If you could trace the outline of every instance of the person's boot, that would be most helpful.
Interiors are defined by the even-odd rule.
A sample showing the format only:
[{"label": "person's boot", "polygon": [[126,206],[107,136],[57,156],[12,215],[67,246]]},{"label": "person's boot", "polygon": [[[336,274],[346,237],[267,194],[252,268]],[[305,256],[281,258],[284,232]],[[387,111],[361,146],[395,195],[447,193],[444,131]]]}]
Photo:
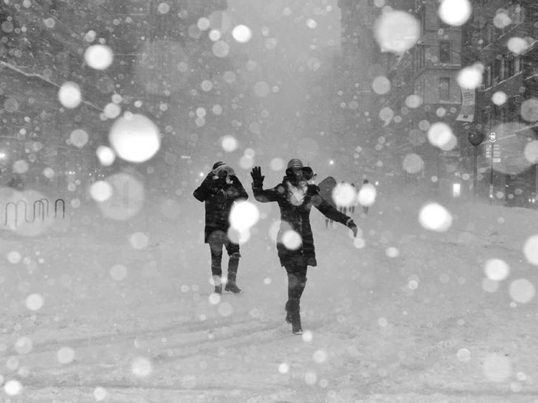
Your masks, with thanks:
[{"label": "person's boot", "polygon": [[292,322],[292,317],[291,312],[289,308],[289,300],[288,300],[285,305],[286,317],[285,319],[287,323],[291,324]]},{"label": "person's boot", "polygon": [[235,281],[232,281],[228,280],[225,287],[225,291],[227,291],[231,292],[235,294],[241,293],[242,290],[238,287]]},{"label": "person's boot", "polygon": [[303,332],[301,324],[300,311],[300,305],[298,299],[290,299],[288,307],[289,308],[290,316],[292,327],[292,333],[300,336]]},{"label": "person's boot", "polygon": [[242,290],[237,286],[236,281],[239,257],[234,255],[233,254],[230,258],[228,270],[228,276],[225,288],[225,290],[236,294],[240,293]]},{"label": "person's boot", "polygon": [[295,314],[297,315],[292,315],[292,333],[296,335],[302,335],[303,331],[302,329],[301,322],[300,313]]},{"label": "person's boot", "polygon": [[219,276],[213,276],[214,287],[214,293],[217,294],[222,294],[222,288],[221,277]]}]

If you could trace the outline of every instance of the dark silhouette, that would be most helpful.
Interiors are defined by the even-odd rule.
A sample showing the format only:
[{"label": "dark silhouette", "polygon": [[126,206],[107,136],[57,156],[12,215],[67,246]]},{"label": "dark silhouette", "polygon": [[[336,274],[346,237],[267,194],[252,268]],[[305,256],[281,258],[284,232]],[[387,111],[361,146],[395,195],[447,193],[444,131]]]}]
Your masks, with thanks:
[{"label": "dark silhouette", "polygon": [[[338,207],[338,211],[339,211],[344,214],[347,214],[347,206],[343,205],[339,205]],[[343,185],[345,185],[345,183],[346,182],[342,181],[340,183],[341,187]]]},{"label": "dark silhouette", "polygon": [[[349,208],[349,212],[350,214],[354,214],[355,213],[355,209],[357,201],[356,197],[353,203]],[[356,188],[354,183],[351,183],[352,188],[353,186],[354,194],[357,195],[357,193]]]},{"label": "dark silhouette", "polygon": [[[288,299],[285,305],[286,315],[286,321],[292,324],[292,330],[294,334],[302,334],[302,329],[300,315],[300,300],[306,285],[307,266],[317,266],[312,230],[309,217],[312,206],[316,207],[321,213],[335,221],[342,223],[353,231],[355,237],[357,233],[357,227],[351,218],[339,212],[328,202],[321,197],[319,187],[310,183],[314,173],[310,167],[304,167],[301,161],[297,159],[293,159],[288,162],[285,176],[282,182],[272,189],[263,189],[263,177],[260,167],[253,167],[251,174],[253,181],[252,187],[256,200],[263,202],[277,202],[280,208],[281,220],[281,226],[277,238],[277,250],[281,265],[286,269],[288,280]],[[290,230],[298,234],[301,241],[300,245],[291,245],[286,239]]]},{"label": "dark silhouette", "polygon": [[[369,213],[368,212],[369,207],[367,205],[363,205],[362,208],[362,209],[364,213],[365,214]],[[363,186],[369,183],[368,179],[364,179],[363,182]]]},{"label": "dark silhouette", "polygon": [[230,211],[235,201],[241,199],[249,199],[246,191],[235,174],[233,169],[220,160],[213,165],[213,169],[206,177],[200,186],[192,193],[196,199],[205,203],[205,242],[209,244],[211,255],[211,269],[216,293],[222,293],[222,284],[221,280],[222,272],[221,262],[222,262],[223,247],[225,247],[229,256],[227,279],[225,289],[234,293],[238,293],[242,290],[236,285],[236,280],[240,254],[239,245],[231,241],[228,236]]},{"label": "dark silhouette", "polygon": [[[319,184],[319,193],[321,197],[335,208],[337,208],[333,198],[332,194],[337,183],[335,179],[331,175],[323,180]],[[325,217],[325,224],[326,228],[334,228],[334,224],[333,220],[328,217]]]},{"label": "dark silhouette", "polygon": [[24,189],[24,184],[22,179],[20,175],[18,174],[14,174],[10,179],[7,185],[9,187],[16,190],[21,191]]}]

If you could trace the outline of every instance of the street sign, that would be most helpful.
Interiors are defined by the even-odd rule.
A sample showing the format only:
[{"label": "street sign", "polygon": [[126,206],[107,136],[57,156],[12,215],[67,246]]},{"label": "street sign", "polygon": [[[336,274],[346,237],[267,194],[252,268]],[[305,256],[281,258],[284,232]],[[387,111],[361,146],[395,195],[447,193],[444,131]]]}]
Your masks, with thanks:
[{"label": "street sign", "polygon": [[488,147],[485,148],[485,157],[489,159],[493,157],[493,162],[498,163],[502,162],[501,161],[501,148],[499,144],[496,144],[490,143]]},{"label": "street sign", "polygon": [[490,132],[488,135],[488,139],[490,143],[495,143],[496,139],[496,133],[494,132]]},{"label": "street sign", "polygon": [[501,150],[499,144],[493,144],[493,158],[500,158],[501,156]]}]

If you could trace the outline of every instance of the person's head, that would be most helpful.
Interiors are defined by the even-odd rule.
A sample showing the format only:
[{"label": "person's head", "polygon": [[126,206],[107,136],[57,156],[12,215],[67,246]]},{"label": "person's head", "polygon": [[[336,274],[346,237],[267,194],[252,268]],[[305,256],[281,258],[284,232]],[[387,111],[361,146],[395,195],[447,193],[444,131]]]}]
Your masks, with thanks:
[{"label": "person's head", "polygon": [[292,159],[287,163],[286,176],[293,182],[308,181],[312,179],[314,175],[313,170],[309,167],[305,167],[300,159]]},{"label": "person's head", "polygon": [[218,161],[213,164],[212,169],[214,170],[221,166],[226,165],[223,161]]},{"label": "person's head", "polygon": [[230,177],[236,174],[232,168],[223,162],[221,161],[217,161],[213,166],[213,173],[216,179],[223,183],[222,184],[226,183],[230,184],[232,182],[231,181]]}]

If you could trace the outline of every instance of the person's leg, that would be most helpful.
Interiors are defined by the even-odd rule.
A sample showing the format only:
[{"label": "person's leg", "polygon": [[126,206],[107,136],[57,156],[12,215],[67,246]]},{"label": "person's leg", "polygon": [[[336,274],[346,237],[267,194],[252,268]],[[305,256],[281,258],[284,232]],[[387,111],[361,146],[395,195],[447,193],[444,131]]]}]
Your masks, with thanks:
[{"label": "person's leg", "polygon": [[238,244],[233,243],[228,239],[226,243],[226,247],[229,257],[227,280],[225,288],[226,291],[230,291],[234,293],[240,293],[241,289],[237,286],[236,281],[237,274],[239,261],[240,257],[240,249]]},{"label": "person's leg", "polygon": [[306,265],[300,264],[291,264],[286,266],[285,266],[288,278],[288,300],[286,304],[286,321],[292,324],[292,332],[298,334],[302,333],[300,314],[300,300],[305,288],[307,279],[306,278],[307,269]]},{"label": "person's leg", "polygon": [[214,282],[215,288],[215,293],[222,293],[222,284],[221,280],[222,274],[222,268],[221,264],[222,260],[223,237],[223,233],[220,231],[215,231],[209,236],[208,241],[210,247],[211,255],[211,267],[212,277]]}]

